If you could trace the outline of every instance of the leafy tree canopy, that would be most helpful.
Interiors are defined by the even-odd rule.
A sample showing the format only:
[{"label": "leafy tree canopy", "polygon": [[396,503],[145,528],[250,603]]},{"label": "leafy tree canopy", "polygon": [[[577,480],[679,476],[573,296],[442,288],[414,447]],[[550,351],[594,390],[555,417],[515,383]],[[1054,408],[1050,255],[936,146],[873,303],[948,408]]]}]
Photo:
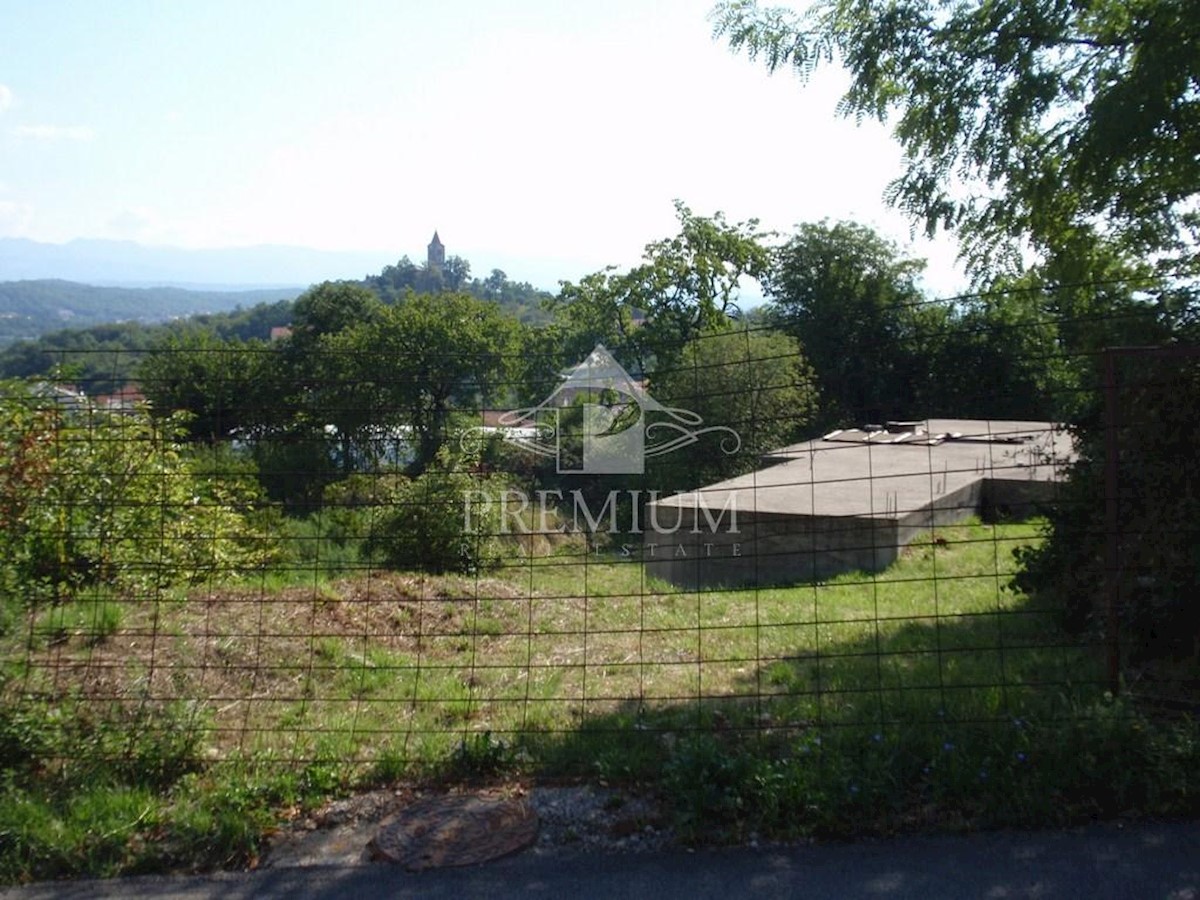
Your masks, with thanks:
[{"label": "leafy tree canopy", "polygon": [[267,358],[268,348],[262,342],[223,341],[207,332],[198,331],[171,337],[145,354],[136,373],[143,392],[157,415],[163,417],[179,412],[187,413],[185,432],[190,439],[215,444],[233,436],[258,420],[260,413],[254,405],[264,403],[261,376],[274,362]]},{"label": "leafy tree canopy", "polygon": [[[322,352],[342,368],[337,380],[343,405],[369,412],[368,422],[403,425],[411,429],[417,443],[414,470],[419,472],[430,464],[447,438],[447,420],[454,407],[480,408],[496,403],[503,392],[517,353],[519,330],[517,323],[493,304],[460,294],[412,295],[399,304],[382,308],[377,318],[328,337],[322,344]],[[347,393],[353,394],[353,402],[346,404]]]},{"label": "leafy tree canopy", "polygon": [[1133,255],[1154,259],[1163,269],[1200,268],[1197,246],[1200,226],[1200,20],[1194,0],[881,0],[818,0],[803,14],[780,8],[762,9],[752,0],[730,0],[714,9],[715,33],[773,70],[790,65],[805,78],[821,64],[840,61],[853,80],[839,107],[842,114],[893,121],[908,167],[890,189],[890,199],[933,232],[942,227],[958,232],[978,274],[987,274],[1003,258],[1013,259],[1021,237],[1045,259],[1100,240],[1117,242]]},{"label": "leafy tree canopy", "polygon": [[646,245],[643,263],[623,273],[611,268],[586,276],[577,285],[565,281],[552,307],[567,333],[566,345],[570,358],[580,358],[598,342],[604,342],[622,362],[644,373],[653,361],[668,366],[688,341],[705,330],[727,326],[740,312],[737,303],[743,277],[765,279],[772,262],[756,220],[729,225],[720,212],[710,218],[695,215],[683,202],[675,201],[680,230],[677,235]]},{"label": "leafy tree canopy", "polygon": [[762,454],[800,439],[816,413],[818,395],[815,376],[797,340],[780,332],[736,327],[702,333],[688,343],[674,368],[654,372],[649,385],[656,400],[667,405],[682,408],[698,416],[704,425],[731,428],[736,436],[714,434],[665,457],[656,465],[654,475],[670,488],[690,488],[760,468]]},{"label": "leafy tree canopy", "polygon": [[312,288],[296,300],[293,310],[293,343],[307,345],[316,341],[321,335],[336,333],[356,324],[371,320],[382,306],[374,293],[359,283],[346,281],[332,282],[326,281]]},{"label": "leafy tree canopy", "polygon": [[924,267],[923,261],[904,257],[894,245],[865,226],[845,222],[833,223],[805,223],[776,253],[777,264],[767,287],[772,300],[767,313],[770,323],[799,339],[819,376],[825,397],[822,422],[828,425],[865,422],[912,415],[929,362],[945,330],[946,306],[926,301],[914,281]]}]

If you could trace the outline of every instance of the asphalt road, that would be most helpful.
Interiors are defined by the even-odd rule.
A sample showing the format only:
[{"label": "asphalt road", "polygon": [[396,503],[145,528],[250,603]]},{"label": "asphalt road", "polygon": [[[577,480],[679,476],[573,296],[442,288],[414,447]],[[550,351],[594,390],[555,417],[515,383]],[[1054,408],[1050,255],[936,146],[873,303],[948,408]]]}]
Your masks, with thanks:
[{"label": "asphalt road", "polygon": [[807,900],[853,897],[888,898],[1039,898],[1169,898],[1173,900],[1200,900],[1200,822],[1128,825],[1107,824],[1063,831],[986,833],[963,836],[934,836],[782,848],[717,850],[649,855],[522,854],[483,867],[410,873],[382,864],[280,869],[199,877],[143,878],[107,881],[46,883],[5,890],[1,898],[167,898],[173,900],[264,898],[467,898],[471,897],[588,898],[766,898],[801,897]]}]

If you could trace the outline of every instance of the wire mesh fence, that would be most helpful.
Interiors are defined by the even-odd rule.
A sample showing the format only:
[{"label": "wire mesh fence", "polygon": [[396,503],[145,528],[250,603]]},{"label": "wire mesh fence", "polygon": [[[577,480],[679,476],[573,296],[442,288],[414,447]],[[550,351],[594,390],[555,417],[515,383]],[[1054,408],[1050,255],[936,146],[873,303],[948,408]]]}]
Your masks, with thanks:
[{"label": "wire mesh fence", "polygon": [[[83,724],[88,751],[135,765],[162,764],[164,742],[187,742],[192,765],[258,759],[301,768],[323,762],[384,775],[456,767],[640,777],[712,744],[718,760],[744,745],[761,758],[819,756],[823,790],[925,792],[1005,786],[1129,675],[1186,704],[1195,648],[1174,666],[1140,667],[1137,617],[1166,609],[1184,616],[1152,627],[1194,637],[1195,612],[1175,608],[1191,577],[1181,558],[1156,557],[1160,532],[1139,530],[1158,484],[1171,491],[1181,516],[1194,441],[1138,442],[1138,433],[1160,425],[1182,373],[1163,381],[1137,357],[1138,380],[1122,374],[1117,424],[1090,430],[1038,411],[1085,408],[1081,395],[1100,401],[1097,356],[1029,356],[1017,362],[1069,369],[1050,398],[1019,382],[980,384],[957,372],[945,399],[908,384],[909,417],[868,420],[872,410],[827,405],[837,383],[819,384],[801,348],[757,327],[701,341],[656,370],[640,369],[597,346],[565,367],[530,352],[485,361],[436,347],[420,369],[396,365],[395,348],[276,345],[172,347],[137,356],[63,354],[58,376],[7,387],[0,503],[4,535],[4,695],[10,755],[32,754],[14,724],[26,716]],[[1046,514],[1082,523],[1078,559],[1045,553]],[[1092,602],[1119,569],[1117,614],[1131,624],[1114,679],[1109,607]],[[1029,571],[1056,572],[1064,594],[1030,578]],[[1116,569],[1102,549],[1118,521]],[[700,761],[697,778],[718,778],[719,764]],[[1003,419],[982,414],[988,400],[1013,412]]]},{"label": "wire mesh fence", "polygon": [[1199,537],[1195,526],[1193,461],[1196,457],[1196,426],[1190,398],[1194,396],[1200,347],[1177,344],[1157,347],[1119,347],[1104,351],[1103,483],[1104,512],[1104,607],[1109,679],[1113,691],[1128,690],[1144,704],[1163,710],[1196,712],[1197,662],[1200,658],[1200,609],[1194,600],[1193,562]]}]

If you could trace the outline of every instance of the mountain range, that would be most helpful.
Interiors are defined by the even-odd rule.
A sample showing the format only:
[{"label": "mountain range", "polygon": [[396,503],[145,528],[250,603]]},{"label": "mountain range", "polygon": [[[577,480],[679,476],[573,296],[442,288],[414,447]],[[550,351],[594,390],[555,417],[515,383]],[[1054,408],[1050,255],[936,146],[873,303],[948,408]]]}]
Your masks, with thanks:
[{"label": "mountain range", "polygon": [[359,279],[395,261],[399,254],[325,251],[290,246],[264,245],[249,247],[193,250],[161,246],[147,246],[128,241],[80,239],[61,244],[44,243],[22,238],[0,238],[0,281],[51,279],[99,285],[129,287],[166,286],[215,290],[292,287],[304,288],[311,284],[330,279]]}]

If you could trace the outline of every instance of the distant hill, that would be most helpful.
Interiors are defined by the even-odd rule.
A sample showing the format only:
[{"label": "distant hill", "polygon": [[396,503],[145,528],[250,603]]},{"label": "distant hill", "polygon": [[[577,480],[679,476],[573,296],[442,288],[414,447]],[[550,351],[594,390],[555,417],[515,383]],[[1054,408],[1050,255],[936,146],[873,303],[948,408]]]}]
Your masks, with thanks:
[{"label": "distant hill", "polygon": [[303,292],[303,287],[283,287],[236,291],[216,290],[190,290],[173,287],[136,288],[95,286],[62,280],[25,280],[0,282],[0,346],[67,327],[82,328],[111,322],[134,321],[144,323],[160,322],[206,313],[224,312],[295,298]]},{"label": "distant hill", "polygon": [[44,243],[20,238],[0,238],[0,280],[57,279],[95,284],[127,286],[150,286],[167,285],[217,290],[308,285],[325,280],[343,278],[360,279],[391,261],[385,253],[323,251],[289,246],[265,245],[249,247],[193,250],[159,246],[147,246],[128,241],[81,239],[61,244]]}]

